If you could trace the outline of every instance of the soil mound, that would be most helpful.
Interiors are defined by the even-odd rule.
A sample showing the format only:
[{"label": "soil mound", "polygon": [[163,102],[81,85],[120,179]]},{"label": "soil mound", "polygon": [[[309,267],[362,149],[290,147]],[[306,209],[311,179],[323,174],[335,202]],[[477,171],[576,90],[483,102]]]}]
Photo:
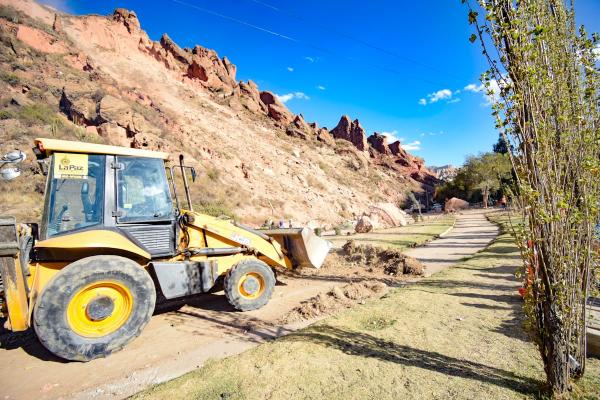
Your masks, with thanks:
[{"label": "soil mound", "polygon": [[329,292],[320,294],[303,302],[284,316],[281,321],[284,324],[308,320],[332,314],[342,309],[349,308],[359,303],[362,304],[366,299],[373,298],[378,298],[387,293],[388,289],[387,284],[377,281],[362,281],[334,287]]},{"label": "soil mound", "polygon": [[368,245],[360,245],[351,240],[342,247],[342,256],[349,262],[357,264],[362,264],[369,268],[383,269],[387,275],[398,275],[407,274],[421,276],[424,272],[424,266],[417,260],[407,256],[397,250],[391,249],[384,249]]}]

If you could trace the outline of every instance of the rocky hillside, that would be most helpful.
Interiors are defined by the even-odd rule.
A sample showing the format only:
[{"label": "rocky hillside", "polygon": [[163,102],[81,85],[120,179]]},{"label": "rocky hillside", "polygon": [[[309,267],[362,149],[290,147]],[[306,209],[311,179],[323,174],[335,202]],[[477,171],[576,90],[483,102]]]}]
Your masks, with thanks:
[{"label": "rocky hillside", "polygon": [[455,178],[458,171],[458,168],[450,164],[449,165],[439,166],[441,167],[432,166],[428,168],[434,175],[438,180],[446,182],[451,181]]},{"label": "rocky hillside", "polygon": [[[257,224],[267,219],[292,219],[298,223],[330,226],[359,215],[375,202],[402,202],[407,190],[419,191],[436,183],[437,179],[424,165],[424,161],[404,151],[399,142],[387,143],[387,137],[377,133],[368,136],[358,120],[343,115],[337,126],[331,130],[306,121],[302,115],[295,115],[271,92],[261,90],[253,81],[241,82],[236,81],[236,67],[229,59],[198,45],[191,49],[181,48],[165,34],[157,41],[151,41],[133,11],[118,9],[110,16],[73,16],[60,13],[29,0],[0,0],[0,150],[4,152],[14,148],[30,149],[33,137],[44,136],[167,151],[174,155],[181,153],[201,173],[192,191],[196,207],[209,213],[233,215],[249,223]],[[44,180],[32,165],[23,178],[1,183],[0,214],[11,213],[30,220],[39,218]]]}]

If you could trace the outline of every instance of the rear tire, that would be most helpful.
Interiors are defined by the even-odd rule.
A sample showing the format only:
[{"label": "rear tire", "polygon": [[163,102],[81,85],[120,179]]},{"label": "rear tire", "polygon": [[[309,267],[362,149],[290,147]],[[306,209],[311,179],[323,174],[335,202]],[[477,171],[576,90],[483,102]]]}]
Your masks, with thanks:
[{"label": "rear tire", "polygon": [[35,304],[33,322],[35,331],[41,343],[51,352],[64,359],[78,361],[86,361],[107,356],[120,350],[138,336],[149,321],[154,310],[156,299],[156,291],[150,275],[136,263],[124,257],[102,255],[89,257],[73,262],[56,274],[41,292]]},{"label": "rear tire", "polygon": [[275,284],[275,276],[273,271],[268,265],[261,261],[256,259],[250,259],[241,261],[229,270],[224,281],[224,289],[225,295],[229,303],[236,309],[242,311],[248,311],[258,309],[264,306],[271,299]]}]

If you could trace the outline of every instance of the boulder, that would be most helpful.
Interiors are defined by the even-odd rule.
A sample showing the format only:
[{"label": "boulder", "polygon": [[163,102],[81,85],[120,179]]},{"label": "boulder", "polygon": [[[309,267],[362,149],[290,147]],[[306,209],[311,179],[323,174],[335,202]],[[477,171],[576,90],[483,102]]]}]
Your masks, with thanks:
[{"label": "boulder", "polygon": [[467,209],[469,208],[469,204],[467,201],[454,197],[446,201],[444,210],[446,211],[444,212],[453,212],[462,210]]},{"label": "boulder", "polygon": [[115,123],[110,122],[106,122],[98,126],[97,129],[99,135],[109,140],[110,143],[126,147],[131,147],[131,140],[132,139],[128,138],[127,132],[124,128],[120,126]]},{"label": "boulder", "polygon": [[373,222],[371,220],[369,216],[363,215],[358,220],[355,226],[355,232],[358,233],[366,233],[371,232],[374,228]]},{"label": "boulder", "polygon": [[382,154],[388,155],[392,154],[387,142],[387,137],[376,132],[367,138],[368,143],[372,146],[375,151]]},{"label": "boulder", "polygon": [[406,226],[407,222],[406,213],[400,209],[392,203],[386,202],[378,203],[369,207],[368,214],[373,221],[375,215],[381,227],[391,227]]},{"label": "boulder", "polygon": [[98,107],[98,117],[101,122],[114,122],[123,127],[127,127],[131,121],[133,116],[133,111],[127,103],[111,95],[105,95],[100,101]]},{"label": "boulder", "polygon": [[123,128],[127,131],[128,136],[132,137],[137,134],[150,131],[151,127],[143,116],[137,113],[135,113],[127,103],[110,95],[105,95],[100,101],[98,105],[98,119],[100,123],[108,122],[112,122]]},{"label": "boulder", "polygon": [[122,8],[116,8],[113,14],[113,20],[117,22],[122,23],[127,29],[130,34],[140,31],[140,24],[137,16],[135,12]]},{"label": "boulder", "polygon": [[342,139],[351,142],[358,150],[364,151],[368,149],[368,144],[364,129],[362,127],[357,118],[352,122],[347,115],[343,115],[338,124],[330,133],[336,139]]}]

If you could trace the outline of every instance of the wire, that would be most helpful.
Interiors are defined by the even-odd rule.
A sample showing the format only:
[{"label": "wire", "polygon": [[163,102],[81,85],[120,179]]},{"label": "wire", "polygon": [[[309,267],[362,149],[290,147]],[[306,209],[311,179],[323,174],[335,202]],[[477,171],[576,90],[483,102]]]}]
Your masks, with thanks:
[{"label": "wire", "polygon": [[[370,48],[412,64],[429,69],[433,71],[440,72],[448,75],[448,71],[444,70],[401,55],[395,52],[390,50],[366,41],[362,39],[338,30],[333,29],[325,25],[319,24],[305,18],[300,15],[294,13],[277,7],[260,0],[247,0],[249,1],[296,19],[302,21],[326,31],[359,43]],[[456,77],[459,78],[453,74],[449,74]]]},{"label": "wire", "polygon": [[[406,73],[389,67],[371,63],[336,52],[330,50],[325,48],[308,43],[287,35],[282,34],[260,26],[249,23],[245,21],[192,4],[179,0],[171,0],[172,2],[195,9],[204,13],[224,19],[280,38],[289,41],[308,47],[326,54],[332,55],[356,63],[360,63],[371,68],[391,73],[400,76],[407,77]],[[414,78],[430,84],[439,85],[443,85],[442,83],[426,79],[419,76],[413,75]],[[275,9],[276,7],[268,5],[264,3],[265,6]]]},{"label": "wire", "polygon": [[222,14],[216,12],[211,10],[200,7],[196,5],[192,4],[179,0],[171,0],[171,1],[188,7],[193,8],[208,14],[215,16],[249,27],[281,38],[287,40],[295,42],[300,42],[295,39],[290,37],[253,24]]}]

